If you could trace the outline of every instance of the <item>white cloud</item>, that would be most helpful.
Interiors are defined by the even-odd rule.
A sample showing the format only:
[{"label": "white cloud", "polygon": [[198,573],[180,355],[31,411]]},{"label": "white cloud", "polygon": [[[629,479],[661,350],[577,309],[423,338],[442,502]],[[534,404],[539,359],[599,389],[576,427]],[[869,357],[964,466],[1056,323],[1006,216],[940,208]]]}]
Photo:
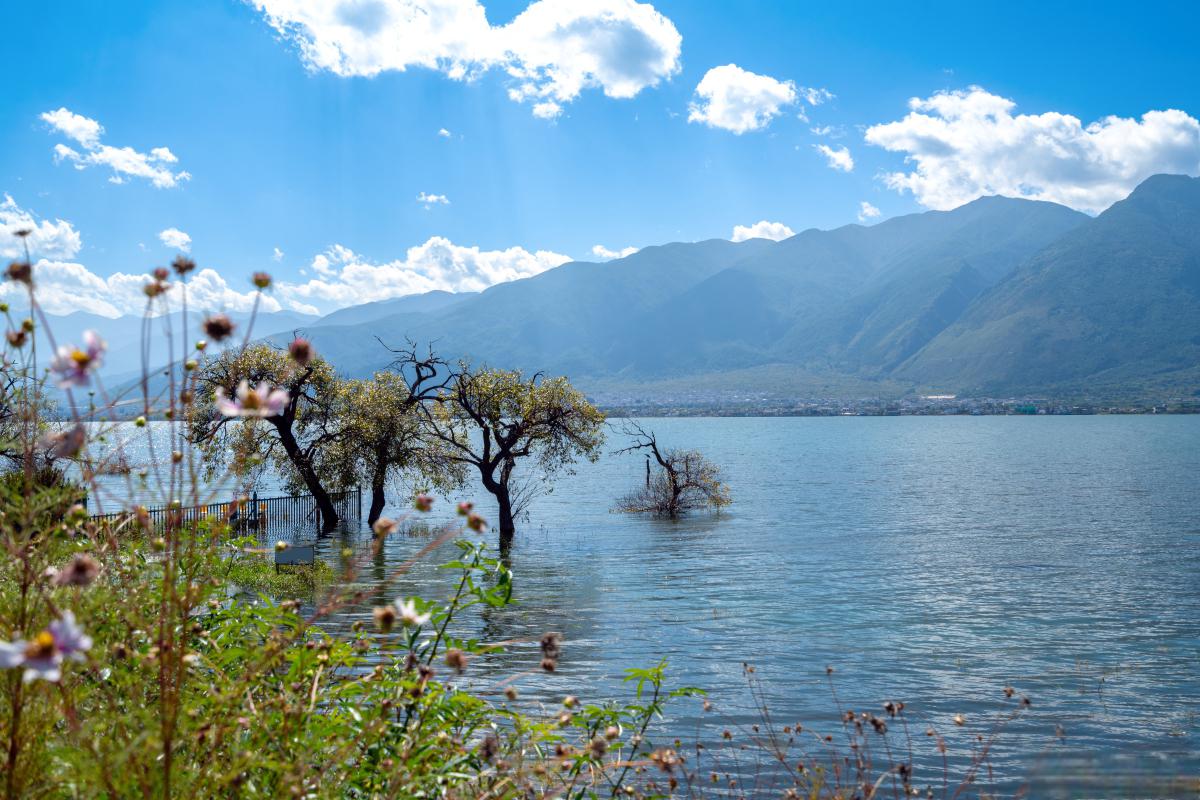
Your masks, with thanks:
[{"label": "white cloud", "polygon": [[[81,263],[43,259],[34,264],[33,271],[38,303],[51,314],[65,314],[80,310],[110,317],[143,314],[147,301],[143,289],[148,280],[145,274],[116,273],[107,277],[98,276]],[[197,270],[188,283],[188,302],[191,309],[249,311],[253,304],[253,291],[240,292],[230,287],[225,278],[211,268]],[[11,282],[0,284],[0,296],[12,302],[20,302],[25,291]],[[261,309],[269,312],[281,310],[281,306],[276,298],[264,294]],[[180,286],[174,281],[168,295],[174,308],[179,308]]]},{"label": "white cloud", "polygon": [[186,253],[190,252],[191,238],[188,234],[176,228],[172,227],[159,232],[158,237],[163,244],[169,248],[178,250]]},{"label": "white cloud", "polygon": [[826,89],[822,88],[806,87],[802,87],[798,90],[801,96],[810,106],[817,106],[835,98],[835,95]]},{"label": "white cloud", "polygon": [[60,142],[54,148],[55,163],[68,162],[81,170],[91,166],[106,166],[113,171],[108,181],[122,185],[131,177],[148,179],[156,188],[172,188],[192,177],[187,171],[174,172],[169,166],[178,163],[177,157],[166,147],[153,147],[148,154],[139,152],[130,147],[115,147],[101,143],[100,137],[105,131],[98,121],[73,113],[65,108],[43,113],[39,117],[54,129],[74,141],[83,148],[83,153]]},{"label": "white cloud", "polygon": [[910,99],[910,113],[898,121],[869,127],[865,141],[904,155],[912,171],[897,171],[883,177],[887,185],[899,191],[911,191],[920,203],[934,209],[951,209],[983,195],[997,194],[1052,201],[1095,214],[1128,194],[1137,184],[1154,173],[1200,174],[1200,121],[1179,110],[1150,110],[1139,119],[1110,116],[1084,126],[1075,116],[1054,112],[1014,115],[1015,102],[972,86],[964,91],[943,92],[924,99]]},{"label": "white cloud", "polygon": [[24,256],[24,246],[15,233],[22,230],[29,231],[26,241],[33,258],[69,259],[74,258],[82,248],[81,236],[69,222],[59,219],[52,221],[38,218],[30,212],[20,208],[12,197],[6,194],[0,206],[0,258],[20,258]]},{"label": "white cloud", "polygon": [[434,194],[430,194],[422,191],[417,197],[417,202],[421,203],[428,209],[437,204],[446,205],[451,204],[446,195]]},{"label": "white cloud", "polygon": [[[5,195],[0,207],[0,257],[17,257],[24,252],[13,232],[24,229],[32,231],[27,239],[34,258],[33,270],[35,290],[39,304],[51,314],[64,314],[82,310],[110,317],[144,313],[147,298],[142,290],[148,278],[143,274],[116,273],[107,277],[101,277],[74,260],[82,248],[81,236],[70,223],[61,219],[49,222],[18,206],[11,196]],[[206,268],[197,271],[188,282],[189,305],[194,309],[249,311],[254,301],[254,291],[236,292],[214,269]],[[25,299],[25,288],[8,280],[0,284],[0,298],[18,305]],[[278,311],[282,307],[274,297],[264,296],[262,307],[265,311]],[[178,308],[180,292],[178,282],[173,282],[169,295]]]},{"label": "white cloud", "polygon": [[531,252],[519,247],[488,251],[475,247],[460,246],[442,237],[432,237],[423,244],[409,248],[404,258],[384,263],[373,263],[338,244],[313,259],[312,268],[320,277],[304,283],[277,283],[278,294],[294,309],[329,311],[336,308],[438,289],[450,291],[479,291],[495,284],[532,276],[571,260],[567,256],[548,251]]},{"label": "white cloud", "polygon": [[879,209],[867,201],[860,202],[860,209],[857,216],[859,222],[865,222],[870,219],[878,218],[881,214]]},{"label": "white cloud", "polygon": [[609,260],[626,257],[637,252],[639,248],[630,246],[617,250],[611,250],[602,245],[598,244],[592,247],[591,251],[594,256],[604,259]]},{"label": "white cloud", "polygon": [[731,239],[734,243],[758,238],[779,241],[795,235],[794,231],[788,226],[782,223],[763,220],[748,226],[736,225],[733,230]]},{"label": "white cloud", "polygon": [[697,99],[690,104],[688,120],[740,134],[764,128],[780,113],[782,107],[794,104],[797,99],[796,87],[792,81],[781,81],[745,70],[733,64],[710,68],[695,89]]},{"label": "white cloud", "polygon": [[437,133],[439,137],[446,138],[450,138],[452,134],[448,129],[444,128],[440,128]]},{"label": "white cloud", "polygon": [[554,117],[585,89],[600,89],[608,97],[629,98],[678,72],[682,38],[673,24],[651,5],[630,0],[536,0],[505,26],[492,27],[479,0],[348,0],[344,2],[311,2],[307,0],[252,0],[255,6],[279,33],[296,44],[306,65],[312,70],[326,70],[343,77],[368,76],[415,67],[437,70],[456,80],[470,80],[493,68],[502,69],[510,78],[509,98],[519,102],[532,102],[537,116]]},{"label": "white cloud", "polygon": [[854,162],[850,152],[846,146],[840,146],[835,148],[822,144],[813,146],[826,157],[829,167],[833,169],[846,172],[851,172],[854,168]]},{"label": "white cloud", "polygon": [[272,256],[272,260],[276,262],[280,262],[283,260],[285,253],[279,248],[274,246]]}]

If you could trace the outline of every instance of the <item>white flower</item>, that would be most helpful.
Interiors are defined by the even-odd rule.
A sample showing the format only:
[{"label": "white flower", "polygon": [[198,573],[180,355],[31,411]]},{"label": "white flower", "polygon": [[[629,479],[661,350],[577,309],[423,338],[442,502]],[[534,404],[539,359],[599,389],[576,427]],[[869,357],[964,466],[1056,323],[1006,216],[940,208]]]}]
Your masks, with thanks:
[{"label": "white flower", "polygon": [[223,388],[218,388],[215,393],[216,405],[221,414],[230,417],[269,417],[281,415],[285,410],[290,398],[285,390],[272,387],[270,383],[264,381],[252,390],[247,380],[241,380],[236,391],[236,399],[231,400],[227,397]]},{"label": "white flower", "polygon": [[90,384],[91,372],[102,364],[106,344],[93,330],[84,331],[84,347],[65,345],[60,347],[50,365],[50,371],[59,377],[58,384],[60,388],[85,387]]},{"label": "white flower", "polygon": [[53,622],[30,642],[18,639],[10,643],[0,642],[0,668],[12,669],[24,666],[23,681],[28,682],[39,679],[55,682],[61,680],[61,665],[65,658],[83,662],[85,652],[91,649],[93,642],[76,623],[72,612],[66,610],[61,618]]},{"label": "white flower", "polygon": [[431,617],[431,613],[419,614],[413,599],[406,600],[398,599],[395,604],[401,623],[407,627],[416,627],[425,624]]}]

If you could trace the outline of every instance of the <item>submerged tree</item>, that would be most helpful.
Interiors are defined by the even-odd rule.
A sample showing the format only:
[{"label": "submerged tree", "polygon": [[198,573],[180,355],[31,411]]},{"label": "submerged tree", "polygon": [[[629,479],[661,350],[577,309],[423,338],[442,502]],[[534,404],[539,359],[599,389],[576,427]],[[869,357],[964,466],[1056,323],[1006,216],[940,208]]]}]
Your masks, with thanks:
[{"label": "submerged tree", "polygon": [[386,504],[386,489],[388,482],[405,473],[420,479],[424,488],[445,489],[461,483],[464,477],[462,465],[443,458],[441,441],[427,435],[420,407],[422,400],[422,380],[413,381],[396,372],[382,371],[367,380],[349,380],[341,383],[334,413],[337,436],[318,456],[316,467],[319,474],[332,485],[342,489],[358,484],[361,475],[369,484],[371,496],[368,524],[373,525],[380,517]]},{"label": "submerged tree", "polygon": [[[440,402],[427,409],[426,420],[431,436],[443,444],[447,460],[478,469],[483,487],[496,498],[499,515],[498,525],[501,550],[509,549],[515,530],[515,520],[535,484],[543,484],[581,458],[596,461],[604,440],[604,415],[564,378],[545,379],[539,374],[527,378],[520,372],[484,368],[473,370],[464,363],[457,372]],[[536,478],[519,479],[516,474],[517,463],[524,458],[540,473]]]},{"label": "submerged tree", "polygon": [[[617,453],[645,452],[648,456],[645,486],[630,493],[618,502],[618,510],[628,512],[651,513],[664,518],[676,519],[689,510],[703,508],[718,510],[732,503],[727,485],[723,482],[720,468],[696,450],[666,449],[660,447],[654,433],[647,431],[635,422],[628,422],[622,431],[633,439],[633,443]],[[653,471],[649,461],[650,457],[657,463],[658,469]]]},{"label": "submerged tree", "polygon": [[340,388],[330,363],[293,345],[290,352],[260,342],[241,349],[231,349],[204,363],[196,373],[195,404],[191,424],[191,439],[200,445],[211,469],[229,465],[232,457],[235,470],[244,475],[258,459],[272,459],[285,475],[290,475],[312,495],[321,514],[324,530],[336,528],[340,518],[319,472],[321,453],[335,442],[339,433],[334,423]]}]

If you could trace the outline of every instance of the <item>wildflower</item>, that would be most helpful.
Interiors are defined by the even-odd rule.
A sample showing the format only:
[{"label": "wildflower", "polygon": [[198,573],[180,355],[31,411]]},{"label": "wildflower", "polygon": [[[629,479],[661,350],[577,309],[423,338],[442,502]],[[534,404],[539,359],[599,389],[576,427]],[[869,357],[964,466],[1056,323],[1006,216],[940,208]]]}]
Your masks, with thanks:
[{"label": "wildflower", "polygon": [[487,527],[487,522],[483,517],[475,513],[470,513],[468,516],[466,525],[470,529],[480,533],[484,532]]},{"label": "wildflower", "polygon": [[965,717],[961,714],[956,714],[953,719],[954,723],[959,726],[964,726],[966,722]]},{"label": "wildflower", "polygon": [[461,673],[465,670],[467,663],[467,656],[463,651],[457,648],[449,648],[446,653],[444,659],[447,666]]},{"label": "wildflower", "polygon": [[209,338],[217,342],[220,342],[232,335],[235,325],[232,321],[226,314],[219,313],[212,315],[205,319],[202,326],[205,333]]},{"label": "wildflower", "polygon": [[182,277],[196,268],[195,262],[190,258],[181,254],[176,256],[172,262],[171,266],[178,275]]},{"label": "wildflower", "polygon": [[618,726],[614,725],[611,725],[606,728],[604,735],[605,739],[609,741],[617,739],[620,734],[620,730]]},{"label": "wildflower", "polygon": [[26,342],[27,336],[26,332],[23,329],[18,331],[8,331],[6,334],[6,338],[10,345],[16,348],[22,348]]},{"label": "wildflower", "polygon": [[548,632],[541,637],[539,644],[543,657],[556,660],[561,657],[561,650],[562,634],[557,632]]},{"label": "wildflower", "polygon": [[78,423],[66,431],[50,432],[39,439],[39,446],[48,451],[54,456],[60,458],[72,458],[81,450],[86,440],[86,430],[82,423]]},{"label": "wildflower", "polygon": [[264,290],[270,287],[272,280],[271,276],[267,273],[262,271],[253,273],[252,280],[253,285],[260,290]]},{"label": "wildflower", "polygon": [[434,500],[432,496],[423,493],[417,495],[414,500],[414,508],[421,512],[427,512],[431,510]]},{"label": "wildflower", "polygon": [[491,762],[498,752],[499,748],[499,740],[492,734],[488,734],[481,743],[479,749],[479,754],[481,759],[486,762]]},{"label": "wildflower", "polygon": [[50,366],[51,371],[59,376],[59,388],[68,388],[73,386],[82,387],[89,385],[92,371],[101,365],[106,348],[105,344],[94,331],[88,330],[83,333],[84,348],[66,345],[60,347]]},{"label": "wildflower", "polygon": [[376,607],[373,612],[375,624],[384,633],[390,632],[393,627],[396,620],[396,609],[390,605]]},{"label": "wildflower", "polygon": [[473,509],[473,504],[469,502],[464,501],[457,504],[457,515],[467,517]]},{"label": "wildflower", "polygon": [[312,358],[313,354],[313,348],[308,340],[301,338],[296,338],[289,344],[289,355],[299,366],[304,367],[308,365]]},{"label": "wildflower", "polygon": [[166,281],[169,277],[169,271],[164,267],[158,267],[153,270],[152,275],[155,280],[161,283]]},{"label": "wildflower", "polygon": [[7,269],[7,277],[11,280],[28,285],[32,285],[32,271],[30,263],[26,261],[12,261]]},{"label": "wildflower", "polygon": [[510,701],[514,701],[518,699],[519,695],[516,689],[511,686],[507,686],[504,691],[505,697]]},{"label": "wildflower", "polygon": [[590,745],[592,756],[596,759],[601,759],[606,753],[608,749],[608,743],[605,738],[597,736],[591,740]]},{"label": "wildflower", "polygon": [[414,599],[406,600],[398,599],[395,604],[401,623],[406,627],[416,627],[425,624],[430,618],[432,614],[426,613],[422,614],[418,612]]},{"label": "wildflower", "polygon": [[236,399],[232,400],[227,397],[223,388],[216,389],[216,405],[221,414],[230,417],[269,417],[282,415],[290,399],[288,393],[282,389],[274,388],[266,381],[251,389],[247,380],[241,380],[235,394]]},{"label": "wildflower", "polygon": [[385,537],[395,532],[399,526],[396,520],[386,517],[381,517],[373,524],[373,531],[376,536],[381,537]]},{"label": "wildflower", "polygon": [[165,293],[167,289],[166,285],[159,281],[151,281],[143,286],[143,293],[149,298],[153,299]]},{"label": "wildflower", "polygon": [[94,558],[86,554],[76,554],[66,568],[58,572],[55,578],[55,583],[60,586],[77,586],[81,587],[90,585],[98,575],[100,570],[100,565]]},{"label": "wildflower", "polygon": [[91,649],[92,641],[76,623],[72,611],[65,611],[60,619],[54,621],[30,642],[19,640],[9,643],[0,642],[0,668],[13,668],[24,667],[23,682],[40,679],[56,682],[61,679],[61,664],[66,659],[83,661],[85,652]]}]

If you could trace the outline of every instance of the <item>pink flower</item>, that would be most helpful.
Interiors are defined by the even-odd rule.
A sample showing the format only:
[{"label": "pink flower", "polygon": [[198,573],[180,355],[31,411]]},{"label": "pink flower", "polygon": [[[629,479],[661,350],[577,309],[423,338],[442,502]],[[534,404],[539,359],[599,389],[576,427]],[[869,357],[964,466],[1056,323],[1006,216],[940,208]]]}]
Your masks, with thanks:
[{"label": "pink flower", "polygon": [[61,665],[65,659],[83,662],[85,652],[92,648],[92,639],[77,625],[72,611],[65,611],[60,619],[54,621],[29,643],[19,639],[10,643],[0,642],[0,668],[24,668],[23,681],[28,682],[39,679],[55,682],[61,680]]},{"label": "pink flower", "polygon": [[414,500],[414,505],[415,509],[421,512],[427,512],[431,510],[434,502],[434,498],[427,494],[417,494]]},{"label": "pink flower", "polygon": [[227,397],[223,388],[218,388],[215,394],[217,407],[221,414],[231,417],[269,417],[282,415],[290,399],[288,394],[284,389],[273,388],[269,382],[263,382],[251,390],[248,381],[242,380],[238,386],[233,401]]},{"label": "pink flower", "polygon": [[85,387],[89,385],[91,380],[91,372],[101,365],[106,348],[106,344],[93,330],[84,331],[84,348],[66,345],[60,347],[50,366],[50,370],[59,377],[58,384],[60,388]]}]

